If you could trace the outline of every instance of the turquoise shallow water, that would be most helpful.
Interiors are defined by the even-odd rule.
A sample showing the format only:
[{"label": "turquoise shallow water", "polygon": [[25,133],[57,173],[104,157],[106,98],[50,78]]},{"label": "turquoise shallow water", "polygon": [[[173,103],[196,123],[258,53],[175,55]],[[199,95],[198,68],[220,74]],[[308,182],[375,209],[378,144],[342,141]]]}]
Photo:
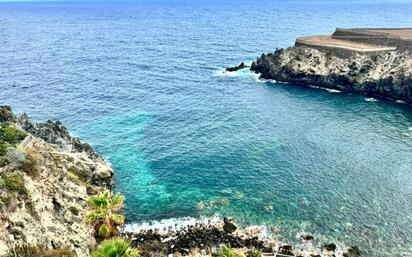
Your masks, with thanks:
[{"label": "turquoise shallow water", "polygon": [[190,216],[230,215],[243,224],[267,224],[277,226],[284,236],[293,239],[300,230],[310,233],[323,240],[359,245],[365,256],[408,256],[412,250],[412,112],[409,106],[383,101],[366,101],[365,96],[331,92],[295,86],[260,82],[246,70],[228,77],[221,74],[222,68],[245,61],[250,62],[262,53],[293,44],[294,38],[300,35],[332,33],[335,27],[357,27],[406,26],[412,23],[412,4],[407,1],[344,1],[258,1],[216,2],[149,1],[129,3],[0,3],[0,103],[12,105],[17,112],[27,112],[37,120],[60,119],[77,135],[89,142],[112,164],[116,171],[116,189],[126,195],[126,211],[128,222]]}]

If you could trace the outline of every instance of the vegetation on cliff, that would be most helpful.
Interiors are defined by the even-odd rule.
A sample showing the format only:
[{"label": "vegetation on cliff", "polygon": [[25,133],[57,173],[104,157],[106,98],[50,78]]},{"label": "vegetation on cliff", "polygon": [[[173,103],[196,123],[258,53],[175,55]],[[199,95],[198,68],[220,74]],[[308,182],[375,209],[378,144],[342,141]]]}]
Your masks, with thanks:
[{"label": "vegetation on cliff", "polygon": [[85,220],[87,224],[91,224],[95,226],[98,237],[104,238],[108,238],[117,235],[118,231],[117,227],[124,224],[125,218],[120,212],[124,205],[124,196],[120,194],[116,194],[112,196],[108,190],[97,195],[90,197],[87,201],[90,210],[86,216]]},{"label": "vegetation on cliff", "polygon": [[224,246],[220,248],[216,253],[212,254],[212,257],[242,257],[242,255],[238,253],[237,253],[229,246]]},{"label": "vegetation on cliff", "polygon": [[138,257],[139,255],[138,251],[137,250],[132,248],[130,242],[125,240],[121,238],[113,238],[115,239],[106,240],[101,243],[92,254],[91,257]]},{"label": "vegetation on cliff", "polygon": [[[84,219],[86,214],[87,200],[92,194],[111,190],[113,172],[110,166],[105,163],[103,159],[92,151],[86,144],[82,144],[78,139],[71,137],[66,128],[59,122],[34,123],[25,114],[18,118],[12,111],[10,107],[0,105],[0,254],[10,252],[16,256],[24,256],[25,251],[30,256],[36,256],[34,250],[40,256],[48,256],[44,249],[67,249],[76,251],[73,256],[87,257],[96,244],[93,227],[85,224]],[[80,178],[75,183],[71,178],[73,173]],[[59,256],[55,250],[52,256]]]},{"label": "vegetation on cliff", "polygon": [[3,167],[9,163],[9,159],[8,161],[6,154],[7,154],[7,149],[11,147],[14,147],[24,139],[27,135],[25,132],[6,123],[0,123],[0,167]]}]

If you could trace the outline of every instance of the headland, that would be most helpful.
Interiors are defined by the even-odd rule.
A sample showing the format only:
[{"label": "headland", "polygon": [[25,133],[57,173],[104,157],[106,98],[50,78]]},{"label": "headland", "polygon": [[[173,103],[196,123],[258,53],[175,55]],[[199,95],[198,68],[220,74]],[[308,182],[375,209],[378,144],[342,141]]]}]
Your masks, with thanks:
[{"label": "headland", "polygon": [[260,74],[260,78],[292,83],[302,85],[323,87],[343,91],[364,93],[369,96],[401,101],[412,105],[412,28],[382,28],[360,29],[343,29],[337,28],[333,34],[328,36],[319,36],[301,37],[296,40],[295,46],[284,49],[277,49],[274,53],[264,54],[251,64],[251,70]]}]

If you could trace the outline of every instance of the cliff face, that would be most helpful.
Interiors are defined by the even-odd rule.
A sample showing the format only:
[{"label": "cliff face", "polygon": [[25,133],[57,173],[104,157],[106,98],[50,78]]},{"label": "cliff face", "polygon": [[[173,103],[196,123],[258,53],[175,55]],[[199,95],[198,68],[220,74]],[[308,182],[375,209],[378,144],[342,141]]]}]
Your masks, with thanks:
[{"label": "cliff face", "polygon": [[262,79],[273,79],[280,82],[289,82],[304,85],[312,85],[346,91],[362,92],[372,96],[404,101],[412,105],[412,54],[407,52],[400,52],[394,51],[370,55],[361,55],[357,54],[352,56],[344,57],[322,52],[312,48],[300,46],[277,50],[272,54],[264,54],[252,64],[251,70],[259,74]]},{"label": "cliff face", "polygon": [[[79,139],[71,137],[66,128],[59,122],[36,123],[29,120],[28,116],[16,117],[8,106],[0,106],[0,127],[4,133],[0,134],[0,144],[7,145],[3,149],[3,162],[0,166],[0,257],[11,247],[23,244],[40,244],[52,248],[67,246],[75,250],[79,257],[88,256],[89,251],[96,243],[93,237],[93,228],[84,224],[84,218],[86,210],[86,199],[91,195],[104,190],[111,190],[113,181],[113,172],[110,166],[86,144],[82,144]],[[5,142],[11,138],[12,131],[21,131],[24,135],[24,139],[14,144]]]}]

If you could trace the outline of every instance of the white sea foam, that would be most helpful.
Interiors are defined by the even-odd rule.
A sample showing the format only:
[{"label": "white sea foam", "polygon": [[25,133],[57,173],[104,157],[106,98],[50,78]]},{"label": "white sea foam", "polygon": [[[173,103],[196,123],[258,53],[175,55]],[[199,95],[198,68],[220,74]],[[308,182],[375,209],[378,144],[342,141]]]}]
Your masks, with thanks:
[{"label": "white sea foam", "polygon": [[374,98],[370,97],[368,98],[364,98],[365,101],[370,102],[377,102],[378,100]]},{"label": "white sea foam", "polygon": [[325,88],[323,89],[331,93],[341,93],[341,91],[339,90],[333,89]]},{"label": "white sea foam", "polygon": [[219,76],[217,77],[223,76],[236,77],[240,76],[239,75],[237,71],[235,72],[225,72],[225,69],[219,69],[214,72],[213,76]]},{"label": "white sea foam", "polygon": [[254,77],[256,82],[263,83],[281,83],[283,82],[279,82],[273,79],[266,79],[260,78],[260,75],[262,74],[258,73],[253,73],[252,71],[252,76]]},{"label": "white sea foam", "polygon": [[[246,77],[255,76],[257,75],[248,68],[241,69],[237,71],[230,72],[226,72],[226,69],[224,68],[220,68],[216,70],[215,70],[213,74],[213,76],[222,77]],[[245,63],[245,65],[250,67],[252,62],[248,63]]]},{"label": "white sea foam", "polygon": [[[137,223],[126,224],[123,228],[123,232],[129,233],[127,232],[137,233],[149,230],[157,231],[161,236],[167,236],[174,233],[185,229],[191,226],[198,225],[212,226],[215,227],[222,228],[224,223],[222,217],[216,214],[211,217],[206,218],[206,217],[199,218],[189,217],[175,218],[165,219],[157,221],[153,221]],[[237,236],[252,237],[257,237],[262,240],[267,241],[272,241],[276,238],[280,238],[277,230],[269,230],[266,226],[262,225],[250,225],[252,226],[243,227],[239,228],[236,232]]]},{"label": "white sea foam", "polygon": [[341,91],[339,90],[327,88],[313,85],[307,85],[312,88],[313,88],[327,91],[331,93],[341,93]]},{"label": "white sea foam", "polygon": [[137,223],[126,224],[123,229],[124,232],[131,232],[138,233],[147,230],[155,230],[164,235],[172,232],[176,232],[189,227],[189,226],[193,226],[199,224],[215,226],[219,226],[223,224],[222,218],[218,214],[208,218],[197,218],[189,217],[175,218],[165,219],[157,221],[153,221]]}]

